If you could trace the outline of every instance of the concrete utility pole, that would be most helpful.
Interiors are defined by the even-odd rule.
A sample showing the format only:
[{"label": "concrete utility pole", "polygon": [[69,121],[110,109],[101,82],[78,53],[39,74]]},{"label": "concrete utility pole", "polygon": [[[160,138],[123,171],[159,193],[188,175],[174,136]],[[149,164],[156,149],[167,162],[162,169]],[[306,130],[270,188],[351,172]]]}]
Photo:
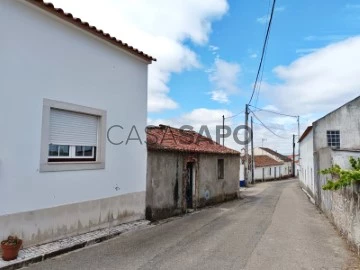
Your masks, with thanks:
[{"label": "concrete utility pole", "polygon": [[[298,129],[298,141],[300,138],[300,116],[297,117]],[[298,162],[300,162],[300,146],[298,142]]]},{"label": "concrete utility pole", "polygon": [[[244,176],[245,186],[247,186],[248,180],[248,163],[249,165],[248,156],[248,130],[245,130],[244,135],[244,140],[246,144],[245,145],[245,157],[244,172]],[[248,104],[246,104],[245,111],[245,125],[247,129],[248,127],[248,117],[249,113],[248,108]]]},{"label": "concrete utility pole", "polygon": [[225,134],[224,129],[225,131],[225,126],[224,128],[225,124],[225,116],[224,115],[222,116],[223,120],[223,145],[224,147]]},{"label": "concrete utility pole", "polygon": [[292,172],[294,178],[295,176],[295,134],[293,134],[293,157],[292,168]]},{"label": "concrete utility pole", "polygon": [[252,178],[251,180],[252,184],[255,184],[254,171],[254,151],[253,134],[253,118],[251,115],[251,172]]}]

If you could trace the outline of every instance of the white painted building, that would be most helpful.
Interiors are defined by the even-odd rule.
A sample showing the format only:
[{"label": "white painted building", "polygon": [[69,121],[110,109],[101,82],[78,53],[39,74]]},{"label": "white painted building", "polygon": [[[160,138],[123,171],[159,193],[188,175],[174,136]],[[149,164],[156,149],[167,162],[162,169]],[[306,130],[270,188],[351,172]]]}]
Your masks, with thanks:
[{"label": "white painted building", "polygon": [[312,127],[308,127],[300,138],[300,162],[301,168],[300,179],[301,183],[311,194],[314,198],[316,204],[332,222],[349,242],[355,247],[360,248],[360,226],[359,221],[360,217],[359,196],[360,185],[357,180],[349,186],[336,191],[323,190],[322,187],[330,180],[337,181],[330,175],[324,175],[319,172],[323,170],[335,165],[339,165],[342,169],[351,169],[349,158],[360,158],[360,96],[359,96],[340,107],[314,122],[313,121]]},{"label": "white painted building", "polygon": [[309,192],[313,195],[315,192],[314,171],[313,144],[313,129],[310,125],[304,132],[301,136],[299,140],[299,144],[301,156],[299,163],[299,179],[303,185],[307,190]]},{"label": "white painted building", "polygon": [[269,148],[263,147],[258,147],[254,148],[254,156],[264,155],[268,156],[277,161],[283,164],[278,169],[277,175],[279,178],[283,178],[290,177],[292,174],[292,160],[286,156],[279,153]]},{"label": "white painted building", "polygon": [[278,161],[267,155],[256,155],[258,156],[254,156],[254,175],[255,181],[259,181],[274,180],[279,179],[282,177],[281,172],[281,168],[283,167],[284,163]]},{"label": "white painted building", "polygon": [[[0,31],[1,35],[0,50],[0,127],[0,240],[13,233],[23,238],[25,246],[46,242],[60,238],[145,217],[146,147],[137,140],[126,141],[133,125],[139,134],[144,141],[147,116],[147,84],[148,64],[155,59],[88,25],[39,0],[0,0]],[[130,138],[138,138],[134,129]]]}]

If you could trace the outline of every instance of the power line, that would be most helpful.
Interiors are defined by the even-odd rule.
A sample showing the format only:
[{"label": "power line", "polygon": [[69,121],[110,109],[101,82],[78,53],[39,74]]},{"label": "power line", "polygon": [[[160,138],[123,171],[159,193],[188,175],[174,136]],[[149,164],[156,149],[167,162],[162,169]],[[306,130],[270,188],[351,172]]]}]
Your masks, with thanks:
[{"label": "power line", "polygon": [[283,137],[277,134],[263,123],[256,115],[253,111],[250,110],[251,112],[254,116],[262,125],[264,127],[274,135],[282,139],[289,139],[284,137]]},{"label": "power line", "polygon": [[257,73],[255,82],[253,88],[252,94],[248,104],[250,104],[252,100],[257,86],[257,82],[259,78],[260,73],[264,58],[266,47],[267,46],[270,32],[271,25],[275,8],[276,2],[276,0],[273,0],[273,3],[269,21],[266,33],[265,39],[263,45],[261,57],[260,62]]},{"label": "power line", "polygon": [[[266,59],[267,45],[266,44],[266,47],[264,55],[264,64],[262,66],[261,74],[258,88],[256,96],[255,105],[256,107],[259,99],[259,95],[261,90],[262,81],[264,72],[265,61]],[[271,14],[270,13],[271,3],[271,0],[268,0],[268,7],[267,14]],[[264,36],[266,33],[266,29],[264,29]],[[269,16],[271,15],[267,15]]]},{"label": "power line", "polygon": [[276,114],[284,116],[298,118],[298,116],[285,114],[284,113],[280,113],[275,111],[265,109],[261,109],[251,105],[248,106],[252,106],[250,107],[257,109],[257,111],[262,111]]},{"label": "power line", "polygon": [[240,112],[236,114],[226,117],[224,118],[226,119],[235,118],[233,117],[239,116],[239,115],[244,113],[244,111]]}]

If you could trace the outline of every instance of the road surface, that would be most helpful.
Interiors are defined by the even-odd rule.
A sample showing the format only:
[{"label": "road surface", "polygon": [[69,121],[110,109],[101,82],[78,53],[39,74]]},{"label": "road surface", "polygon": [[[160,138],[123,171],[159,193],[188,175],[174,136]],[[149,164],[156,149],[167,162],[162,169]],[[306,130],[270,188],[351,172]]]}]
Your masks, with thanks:
[{"label": "road surface", "polygon": [[207,208],[182,217],[172,219],[153,227],[124,234],[112,240],[27,267],[32,270],[83,269],[170,269],[174,270],[181,269],[277,269],[356,269],[359,264],[354,254],[348,250],[345,242],[338,234],[326,218],[311,204],[306,196],[299,187],[296,180],[287,180],[259,184],[243,192],[244,199],[222,204],[215,207]]}]

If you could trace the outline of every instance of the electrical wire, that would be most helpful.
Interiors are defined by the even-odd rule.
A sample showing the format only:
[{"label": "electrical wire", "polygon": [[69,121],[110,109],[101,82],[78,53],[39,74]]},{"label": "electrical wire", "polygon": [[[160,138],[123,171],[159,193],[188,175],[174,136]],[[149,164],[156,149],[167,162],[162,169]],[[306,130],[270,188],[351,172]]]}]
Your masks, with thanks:
[{"label": "electrical wire", "polygon": [[288,139],[290,138],[286,138],[281,136],[277,134],[263,123],[256,115],[251,109],[250,111],[256,119],[260,122],[263,127],[264,127],[274,135],[282,139]]},{"label": "electrical wire", "polygon": [[266,49],[268,42],[270,32],[271,24],[273,19],[274,9],[275,11],[276,0],[273,0],[273,4],[272,7],[269,21],[266,33],[265,39],[263,45],[261,57],[260,62],[257,73],[251,97],[248,103],[249,104],[251,104],[257,85],[257,82],[259,78],[260,72],[262,67]]},{"label": "electrical wire", "polygon": [[264,109],[259,108],[252,105],[248,105],[251,106],[253,108],[257,109],[257,111],[262,111],[271,113],[280,115],[290,117],[298,118],[300,116],[290,115],[286,114],[277,112],[275,111]]},{"label": "electrical wire", "polygon": [[[261,74],[258,88],[255,101],[255,105],[256,107],[258,102],[261,89],[262,82],[264,71],[266,56],[267,49],[267,45],[266,44],[264,59],[264,64],[262,66]],[[271,0],[269,0],[268,3],[268,7],[267,12],[268,16],[270,16]],[[266,29],[264,29],[264,36],[266,33]]]},{"label": "electrical wire", "polygon": [[236,114],[223,118],[226,119],[230,119],[240,115],[241,114],[245,113],[244,112],[243,110],[242,112],[240,112]]}]

